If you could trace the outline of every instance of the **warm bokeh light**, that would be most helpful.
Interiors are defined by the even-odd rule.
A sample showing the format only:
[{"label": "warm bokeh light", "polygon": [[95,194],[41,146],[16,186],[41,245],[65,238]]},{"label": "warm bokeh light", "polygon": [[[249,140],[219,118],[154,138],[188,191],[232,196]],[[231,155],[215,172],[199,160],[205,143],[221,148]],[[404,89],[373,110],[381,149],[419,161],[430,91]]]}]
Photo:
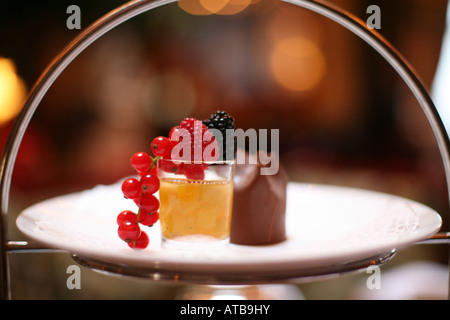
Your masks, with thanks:
[{"label": "warm bokeh light", "polygon": [[225,7],[228,1],[229,0],[200,0],[200,4],[207,10],[212,13],[216,13],[218,12]]},{"label": "warm bokeh light", "polygon": [[277,82],[284,87],[293,91],[305,91],[314,88],[320,81],[323,77],[325,72],[325,60],[324,55],[320,48],[312,41],[304,37],[297,36],[283,39],[277,43],[270,57],[270,68]]},{"label": "warm bokeh light", "polygon": [[267,35],[268,39],[272,45],[276,44],[282,39],[301,36],[306,38],[319,44],[324,42],[324,25],[320,23],[318,16],[301,10],[296,9],[291,11],[281,10],[273,12],[266,27],[267,29]]},{"label": "warm bokeh light", "polygon": [[184,11],[193,15],[209,15],[212,13],[204,7],[200,2],[200,0],[179,0],[178,3],[179,7],[184,10]]},{"label": "warm bokeh light", "polygon": [[219,11],[218,10],[217,14],[224,15],[231,15],[239,13],[246,9],[252,2],[251,0],[228,0],[226,5]]},{"label": "warm bokeh light", "polygon": [[252,2],[252,0],[181,0],[177,3],[183,10],[191,14],[196,15],[208,15],[212,14],[227,15],[232,15],[241,12],[249,6]]},{"label": "warm bokeh light", "polygon": [[9,59],[0,57],[0,125],[4,124],[15,117],[19,112],[26,94],[26,87],[24,81],[17,75],[15,66],[13,61]]}]

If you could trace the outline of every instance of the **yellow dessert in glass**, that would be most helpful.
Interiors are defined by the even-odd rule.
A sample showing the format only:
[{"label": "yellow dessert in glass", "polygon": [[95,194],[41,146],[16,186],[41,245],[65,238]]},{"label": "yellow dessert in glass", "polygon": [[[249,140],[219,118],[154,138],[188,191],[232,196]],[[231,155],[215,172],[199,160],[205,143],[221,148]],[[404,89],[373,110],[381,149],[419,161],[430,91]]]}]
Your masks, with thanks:
[{"label": "yellow dessert in glass", "polygon": [[182,174],[164,171],[158,168],[158,174],[160,181],[159,197],[160,201],[160,217],[162,237],[167,240],[201,241],[208,240],[224,240],[229,238],[232,212],[234,162],[208,164],[203,179],[189,179]]}]

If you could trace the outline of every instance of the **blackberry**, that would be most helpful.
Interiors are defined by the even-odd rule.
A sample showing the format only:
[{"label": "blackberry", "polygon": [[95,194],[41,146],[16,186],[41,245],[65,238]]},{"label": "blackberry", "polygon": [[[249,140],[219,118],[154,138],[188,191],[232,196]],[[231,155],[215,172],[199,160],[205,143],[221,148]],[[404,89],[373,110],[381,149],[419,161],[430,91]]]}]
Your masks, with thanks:
[{"label": "blackberry", "polygon": [[[229,132],[227,133],[226,129],[235,129],[234,122],[234,118],[224,111],[218,111],[212,114],[208,120],[204,120],[202,124],[205,124],[208,129],[215,129],[219,130],[222,135],[222,139],[223,143],[220,145],[219,143],[219,148],[221,156],[220,158],[224,160],[229,160],[234,159],[236,148],[236,139],[234,136],[234,131]],[[231,140],[234,142],[227,145],[227,140]]]}]

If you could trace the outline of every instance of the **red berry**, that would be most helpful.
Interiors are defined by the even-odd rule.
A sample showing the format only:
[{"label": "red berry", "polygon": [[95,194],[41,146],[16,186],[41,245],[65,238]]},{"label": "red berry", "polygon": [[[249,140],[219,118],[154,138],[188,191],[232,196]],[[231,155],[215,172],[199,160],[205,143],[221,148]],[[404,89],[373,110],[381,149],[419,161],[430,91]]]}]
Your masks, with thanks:
[{"label": "red berry", "polygon": [[128,178],[122,183],[122,187],[121,187],[123,194],[126,198],[134,200],[139,198],[141,195],[142,191],[140,181],[134,178]]},{"label": "red berry", "polygon": [[150,174],[156,176],[157,176],[157,167],[156,166],[154,167],[150,170]]},{"label": "red berry", "polygon": [[158,191],[160,186],[160,182],[156,175],[148,174],[143,176],[142,176],[140,180],[142,191],[145,193],[153,194],[157,191]]},{"label": "red berry", "polygon": [[158,221],[159,217],[159,213],[157,212],[149,212],[147,213],[143,211],[142,210],[139,216],[139,222],[144,225],[147,226],[151,226]]},{"label": "red berry", "polygon": [[123,210],[117,217],[117,223],[119,226],[122,222],[127,221],[136,221],[137,219],[137,215],[133,212],[129,210]]},{"label": "red berry", "polygon": [[159,163],[159,169],[160,169],[165,172],[172,173],[176,173],[178,169],[178,166],[172,161],[163,159],[162,161],[160,158]]},{"label": "red berry", "polygon": [[154,212],[158,210],[159,208],[159,201],[154,195],[147,193],[145,193],[140,200],[139,204],[139,208],[144,211],[147,212]]},{"label": "red berry", "polygon": [[180,127],[176,126],[172,128],[169,133],[169,137],[168,135],[170,141],[173,141],[178,142],[178,138],[179,128]]},{"label": "red berry", "polygon": [[148,246],[149,242],[149,240],[148,236],[145,232],[141,232],[140,236],[139,237],[136,241],[129,242],[128,244],[130,248],[137,249],[144,249]]},{"label": "red berry", "polygon": [[155,138],[154,138],[151,144],[151,149],[156,156],[159,156],[164,158],[169,157],[172,149],[171,147],[172,145],[168,138],[166,137],[160,136]]},{"label": "red berry", "polygon": [[135,154],[134,154],[131,159],[131,164],[134,169],[139,172],[144,172],[148,173],[148,170],[149,172],[151,166],[151,162],[152,162],[150,157],[147,153],[143,152],[139,152]]},{"label": "red berry", "polygon": [[200,164],[192,164],[190,165],[186,165],[183,171],[184,175],[185,173],[186,178],[194,180],[203,180],[205,176],[205,172],[204,174],[205,169],[206,169],[204,165]]},{"label": "red berry", "polygon": [[148,174],[150,172],[148,171],[137,171],[138,175],[141,177],[142,177]]},{"label": "red berry", "polygon": [[[198,161],[213,160],[218,158],[218,153],[214,151],[218,149],[218,145],[216,149],[217,142],[214,137],[214,136],[202,122],[193,118],[186,118],[181,122],[178,130],[184,129],[188,131],[190,135],[191,161]],[[205,148],[212,143],[214,143],[208,151],[210,151],[211,155],[207,154],[205,160],[204,154]]]},{"label": "red berry", "polygon": [[181,121],[179,128],[188,129],[186,130],[190,131],[191,127],[193,131],[193,124],[196,119],[194,118],[186,118]]},{"label": "red berry", "polygon": [[120,238],[126,242],[136,241],[139,237],[141,233],[140,227],[136,221],[124,221],[119,225],[118,230],[118,234]]}]

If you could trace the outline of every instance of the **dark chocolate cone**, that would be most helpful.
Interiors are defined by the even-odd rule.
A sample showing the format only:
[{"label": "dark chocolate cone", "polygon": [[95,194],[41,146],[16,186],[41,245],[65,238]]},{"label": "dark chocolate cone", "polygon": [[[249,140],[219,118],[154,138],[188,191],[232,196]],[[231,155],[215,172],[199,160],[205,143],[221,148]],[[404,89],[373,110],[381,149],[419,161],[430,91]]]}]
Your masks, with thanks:
[{"label": "dark chocolate cone", "polygon": [[260,169],[264,166],[260,163],[256,164],[249,164],[247,160],[245,164],[236,164],[234,184],[233,207],[230,238],[230,242],[235,244],[250,245],[264,245],[277,243],[286,240],[285,223],[287,177],[284,170],[280,164],[278,172],[273,175],[261,175]]}]

